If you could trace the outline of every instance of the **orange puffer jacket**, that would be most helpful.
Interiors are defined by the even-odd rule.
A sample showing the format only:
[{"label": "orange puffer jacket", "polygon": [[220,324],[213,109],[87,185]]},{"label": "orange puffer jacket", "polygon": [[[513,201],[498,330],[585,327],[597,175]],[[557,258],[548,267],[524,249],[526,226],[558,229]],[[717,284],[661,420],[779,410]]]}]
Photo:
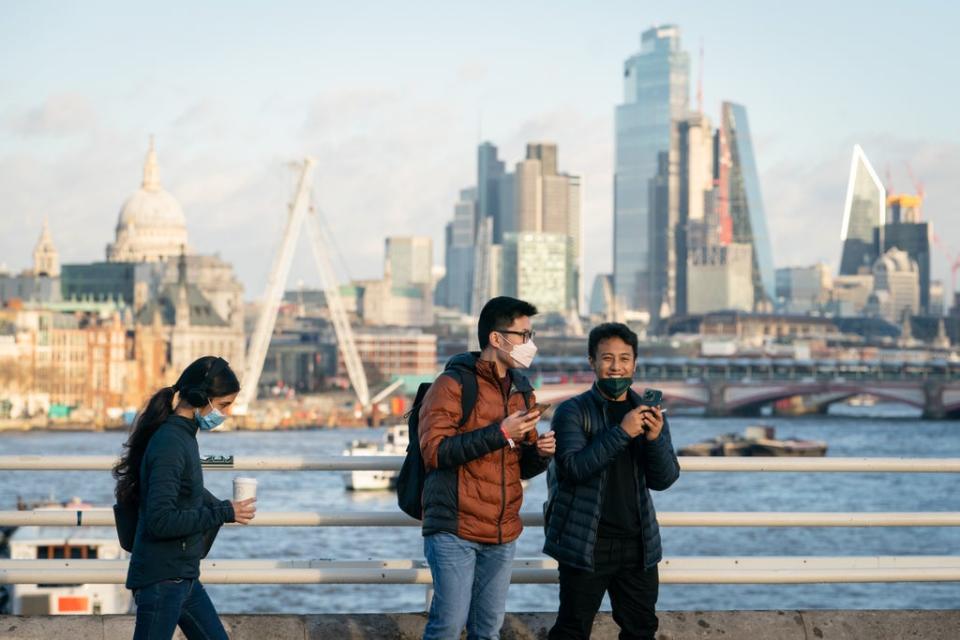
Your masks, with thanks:
[{"label": "orange puffer jacket", "polygon": [[550,458],[540,458],[536,450],[537,431],[530,431],[524,441],[512,449],[500,429],[500,422],[509,414],[534,406],[533,390],[527,378],[518,370],[508,370],[511,382],[509,393],[505,394],[493,363],[479,359],[477,352],[455,356],[447,365],[447,369],[458,368],[460,376],[475,375],[477,379],[477,401],[469,417],[461,428],[461,386],[452,376],[441,374],[431,386],[423,400],[419,416],[419,437],[423,459],[427,471],[423,496],[423,536],[444,531],[474,542],[495,544],[513,541],[521,534],[522,526],[519,513],[523,498],[521,480],[535,476],[547,468]]}]

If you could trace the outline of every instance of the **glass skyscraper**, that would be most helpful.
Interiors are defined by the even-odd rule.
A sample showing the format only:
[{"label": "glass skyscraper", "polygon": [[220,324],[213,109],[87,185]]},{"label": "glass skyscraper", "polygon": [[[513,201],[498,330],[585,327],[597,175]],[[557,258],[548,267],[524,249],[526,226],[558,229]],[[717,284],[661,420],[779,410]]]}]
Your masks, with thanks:
[{"label": "glass skyscraper", "polygon": [[775,277],[770,240],[767,227],[746,109],[741,105],[725,101],[722,106],[722,120],[723,136],[730,156],[729,179],[729,210],[733,225],[733,242],[752,245],[754,300],[755,305],[775,301]]},{"label": "glass skyscraper", "polygon": [[[886,200],[885,189],[861,147],[855,144],[852,159],[841,232],[842,252],[839,275],[854,275],[865,269],[868,273],[879,255],[874,244],[874,229],[879,228],[882,234],[885,220]],[[881,234],[878,244],[882,248],[884,244]]]},{"label": "glass skyscraper", "polygon": [[659,309],[650,307],[660,305],[652,290],[651,244],[657,234],[651,209],[654,200],[649,188],[658,173],[658,164],[662,154],[669,154],[674,123],[689,114],[689,55],[681,49],[679,28],[671,24],[648,29],[641,35],[641,50],[624,62],[624,103],[616,107],[615,122],[616,143],[614,190],[614,292],[618,303],[627,309],[648,311],[655,315]]}]

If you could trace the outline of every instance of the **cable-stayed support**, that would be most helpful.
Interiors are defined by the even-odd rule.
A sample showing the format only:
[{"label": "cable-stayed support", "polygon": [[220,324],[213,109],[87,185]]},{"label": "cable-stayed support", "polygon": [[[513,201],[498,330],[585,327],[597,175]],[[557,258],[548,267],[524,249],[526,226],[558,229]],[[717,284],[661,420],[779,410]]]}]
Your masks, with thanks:
[{"label": "cable-stayed support", "polygon": [[241,415],[245,414],[250,403],[255,399],[265,359],[276,320],[285,285],[288,278],[299,232],[309,207],[309,196],[312,184],[312,169],[316,161],[309,157],[304,160],[296,194],[288,209],[288,217],[281,247],[273,262],[261,311],[247,351],[245,367],[241,380],[241,390],[234,404],[234,413]]}]

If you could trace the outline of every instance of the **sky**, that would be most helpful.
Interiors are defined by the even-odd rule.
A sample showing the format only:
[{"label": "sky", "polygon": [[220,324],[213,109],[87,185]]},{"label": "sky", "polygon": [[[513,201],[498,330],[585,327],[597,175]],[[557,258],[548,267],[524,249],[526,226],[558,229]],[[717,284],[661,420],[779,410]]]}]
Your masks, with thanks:
[{"label": "sky", "polygon": [[[612,222],[613,113],[622,96],[622,64],[639,49],[640,32],[656,24],[677,24],[692,61],[691,105],[697,77],[702,76],[704,111],[717,123],[721,100],[731,100],[747,106],[776,267],[839,262],[842,212],[852,147],[859,142],[881,176],[889,175],[895,191],[914,191],[914,174],[926,192],[924,210],[944,248],[933,256],[934,276],[949,281],[948,256],[960,251],[960,129],[955,111],[960,99],[960,44],[952,31],[960,19],[960,4],[937,2],[600,2],[292,2],[92,2],[79,3],[9,0],[0,3],[0,263],[15,272],[28,267],[45,216],[64,263],[102,260],[125,200],[139,187],[150,135],[156,138],[161,183],[184,206],[192,249],[232,261],[250,300],[262,295],[293,191],[292,163],[308,155],[316,157],[315,198],[335,240],[335,262],[340,278],[380,278],[386,235],[431,235],[437,264],[442,264],[443,226],[451,218],[459,190],[475,183],[476,145],[484,139],[496,144],[510,167],[522,158],[527,141],[557,142],[561,170],[583,177],[584,286],[588,293],[595,274],[611,270]],[[289,284],[318,284],[308,247],[301,241]]]}]

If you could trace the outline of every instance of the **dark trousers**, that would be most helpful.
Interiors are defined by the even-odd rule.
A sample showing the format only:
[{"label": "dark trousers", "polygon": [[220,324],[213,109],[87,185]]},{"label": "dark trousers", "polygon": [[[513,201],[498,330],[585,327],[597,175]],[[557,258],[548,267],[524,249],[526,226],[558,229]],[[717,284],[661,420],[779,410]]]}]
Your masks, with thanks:
[{"label": "dark trousers", "polygon": [[642,542],[638,539],[597,538],[594,555],[594,571],[586,571],[561,564],[559,568],[560,578],[560,603],[558,617],[548,636],[549,640],[588,640],[590,636],[595,616],[601,604],[605,592],[609,591],[613,618],[620,628],[619,640],[649,640],[654,638],[658,627],[658,620],[655,611],[659,587],[658,567],[644,569],[642,559]]},{"label": "dark trousers", "polygon": [[226,632],[210,599],[199,580],[195,579],[179,579],[162,581],[134,591],[134,595],[137,606],[136,623],[133,640],[171,640],[178,625],[188,640],[229,640]]}]

